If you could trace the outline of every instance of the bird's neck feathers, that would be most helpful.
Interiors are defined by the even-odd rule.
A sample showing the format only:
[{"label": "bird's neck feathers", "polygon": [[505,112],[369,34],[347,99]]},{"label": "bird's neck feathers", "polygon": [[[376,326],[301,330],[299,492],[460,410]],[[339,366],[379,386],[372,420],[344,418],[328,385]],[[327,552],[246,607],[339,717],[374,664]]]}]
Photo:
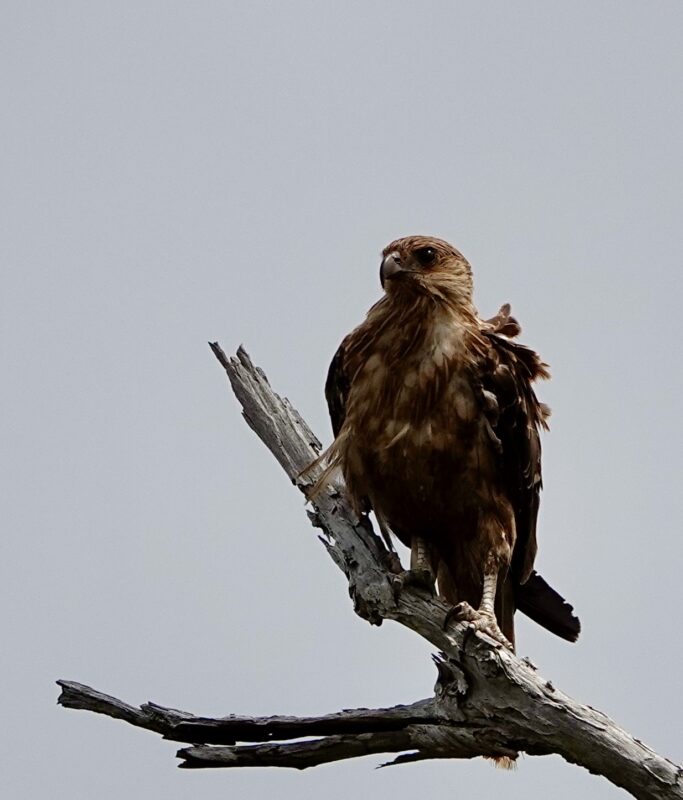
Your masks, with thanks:
[{"label": "bird's neck feathers", "polygon": [[386,293],[383,300],[389,310],[400,313],[412,312],[427,316],[444,311],[465,317],[477,314],[473,302],[473,283],[471,269],[468,263],[463,259],[449,263],[448,268],[416,274],[412,273],[408,280],[395,280],[386,283]]},{"label": "bird's neck feathers", "polygon": [[414,287],[397,287],[394,291],[388,292],[368,312],[367,323],[382,326],[397,326],[393,329],[399,331],[417,327],[427,333],[431,326],[446,320],[451,320],[463,326],[479,329],[479,317],[472,299],[472,286],[461,279],[451,281],[444,279],[437,282],[422,285],[417,292]]},{"label": "bird's neck feathers", "polygon": [[347,343],[348,357],[355,367],[360,367],[369,356],[378,349],[383,350],[389,363],[397,364],[412,356],[441,347],[442,342],[449,341],[460,352],[479,353],[481,349],[480,323],[478,315],[470,297],[459,298],[448,292],[407,292],[389,292],[369,310],[366,320],[356,330]]},{"label": "bird's neck feathers", "polygon": [[442,273],[438,275],[438,279],[431,279],[421,284],[422,294],[429,298],[433,305],[444,307],[448,309],[453,313],[467,317],[472,313],[477,314],[473,302],[473,284],[471,272],[468,264],[466,267],[456,272]]}]

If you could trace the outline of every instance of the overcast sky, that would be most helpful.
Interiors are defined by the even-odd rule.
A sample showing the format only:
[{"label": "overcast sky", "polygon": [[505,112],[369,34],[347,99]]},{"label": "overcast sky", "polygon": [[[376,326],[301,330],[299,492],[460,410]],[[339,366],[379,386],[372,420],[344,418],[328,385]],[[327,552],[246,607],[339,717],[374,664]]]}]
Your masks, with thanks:
[{"label": "overcast sky", "polygon": [[2,181],[2,518],[2,797],[213,799],[393,797],[488,797],[494,790],[524,800],[624,797],[621,791],[556,757],[522,759],[515,773],[502,773],[483,761],[428,763],[375,771],[380,756],[298,772],[267,770],[188,772],[175,769],[175,745],[111,719],[56,708],[57,677],[79,680],[134,703],[151,700],[197,713],[316,714],[345,707],[390,705],[430,696],[435,677],[428,644],[392,623],[374,629],[354,616],[344,581],[306,520],[302,499],[245,424],[206,342],[217,338],[228,352],[243,343],[279,391],[291,399],[326,443],[331,437],[321,388],[328,362],[339,341],[379,296],[379,252],[394,237],[422,232],[447,238],[472,261],[479,310],[488,316],[509,300],[529,342],[552,366],[553,380],[539,391],[555,412],[546,437],[538,569],[575,604],[585,628],[578,645],[569,645],[521,619],[517,644],[559,688],[605,712],[663,754],[683,762],[680,629],[683,495],[680,329],[683,177],[682,4],[670,2],[311,2],[34,2],[3,0],[0,23],[3,124],[0,130]]}]

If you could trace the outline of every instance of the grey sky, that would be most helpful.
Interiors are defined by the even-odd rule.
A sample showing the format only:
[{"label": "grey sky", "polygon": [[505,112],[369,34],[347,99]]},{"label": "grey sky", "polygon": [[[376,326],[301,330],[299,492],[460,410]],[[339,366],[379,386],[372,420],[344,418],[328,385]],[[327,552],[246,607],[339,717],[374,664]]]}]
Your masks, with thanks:
[{"label": "grey sky", "polygon": [[486,796],[497,789],[514,798],[616,798],[623,793],[556,758],[523,760],[511,775],[482,763],[428,763],[375,772],[376,757],[295,773],[276,770],[190,773],[174,769],[174,745],[110,720],[55,708],[56,677],[80,680],[136,703],[150,699],[199,713],[321,713],[346,707],[407,702],[430,694],[435,677],[426,643],[393,625],[372,629],[353,615],[343,578],[317,542],[299,499],[272,458],[244,425],[205,341],[216,338],[230,351],[241,342],[325,440],[331,438],[321,390],[327,363],[338,342],[378,296],[378,251],[397,235],[432,232],[455,243],[473,263],[479,308],[488,315],[510,300],[530,343],[551,363],[554,378],[540,392],[555,412],[544,443],[546,488],[541,509],[539,569],[573,602],[585,626],[579,645],[569,646],[526,621],[519,622],[519,648],[568,693],[606,711],[640,738],[681,763],[680,631],[683,493],[680,344],[683,67],[681,2],[218,2],[3,2],[0,25],[4,121],[0,135],[5,210],[2,215],[3,547],[0,569],[3,608],[2,797],[121,798],[346,797]]}]

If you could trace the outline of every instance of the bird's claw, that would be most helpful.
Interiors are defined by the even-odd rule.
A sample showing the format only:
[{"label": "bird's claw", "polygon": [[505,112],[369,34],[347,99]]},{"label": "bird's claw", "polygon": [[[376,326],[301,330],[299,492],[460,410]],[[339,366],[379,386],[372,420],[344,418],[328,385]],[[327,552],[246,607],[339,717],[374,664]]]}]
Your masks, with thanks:
[{"label": "bird's claw", "polygon": [[394,551],[387,551],[384,555],[383,563],[388,572],[394,577],[401,575],[404,571],[397,553]]},{"label": "bird's claw", "polygon": [[407,587],[413,587],[419,590],[428,592],[431,596],[435,596],[435,578],[432,571],[428,568],[413,569],[405,570],[391,577],[395,595],[398,596],[403,589]]},{"label": "bird's claw", "polygon": [[484,633],[498,644],[512,651],[515,649],[502,632],[493,613],[479,609],[474,609],[468,602],[462,602],[448,610],[444,623],[445,630],[452,621],[458,624],[466,624],[468,631],[478,631]]}]

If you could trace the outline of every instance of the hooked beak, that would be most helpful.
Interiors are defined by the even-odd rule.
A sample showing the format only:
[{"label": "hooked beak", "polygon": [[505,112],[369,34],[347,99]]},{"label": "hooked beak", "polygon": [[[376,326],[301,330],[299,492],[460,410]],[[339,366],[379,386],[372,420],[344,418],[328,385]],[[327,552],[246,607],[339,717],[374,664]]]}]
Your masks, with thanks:
[{"label": "hooked beak", "polygon": [[382,261],[380,271],[380,281],[383,288],[385,284],[385,281],[393,278],[403,272],[405,272],[405,268],[402,266],[400,256],[395,250],[386,255]]}]

